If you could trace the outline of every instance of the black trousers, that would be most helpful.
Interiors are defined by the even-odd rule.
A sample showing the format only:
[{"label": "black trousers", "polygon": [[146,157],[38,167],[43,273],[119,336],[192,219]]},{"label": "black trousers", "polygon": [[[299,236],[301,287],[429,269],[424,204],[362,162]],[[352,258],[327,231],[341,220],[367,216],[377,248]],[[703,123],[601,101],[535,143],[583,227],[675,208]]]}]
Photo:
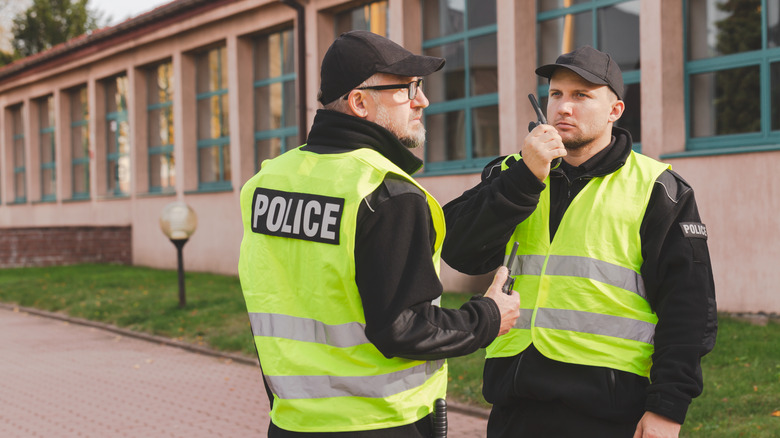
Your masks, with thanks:
[{"label": "black trousers", "polygon": [[620,423],[585,415],[569,408],[561,402],[528,400],[509,405],[494,405],[491,411],[488,423],[487,438],[566,438],[570,437],[583,438],[632,438],[640,418],[626,423]]}]

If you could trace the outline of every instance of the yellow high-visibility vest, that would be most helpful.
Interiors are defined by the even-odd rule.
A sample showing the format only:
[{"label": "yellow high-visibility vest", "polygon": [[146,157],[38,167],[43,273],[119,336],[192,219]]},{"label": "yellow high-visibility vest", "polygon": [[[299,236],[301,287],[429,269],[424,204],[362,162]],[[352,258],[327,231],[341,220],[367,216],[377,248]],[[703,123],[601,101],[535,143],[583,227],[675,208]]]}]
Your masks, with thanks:
[{"label": "yellow high-visibility vest", "polygon": [[401,169],[377,152],[366,148],[338,154],[318,154],[297,148],[262,164],[262,170],[245,184],[240,195],[244,232],[239,263],[239,274],[261,367],[274,397],[271,419],[279,428],[300,432],[326,432],[355,431],[395,427],[415,422],[431,413],[436,399],[445,397],[447,380],[446,362],[387,358],[366,338],[364,311],[355,280],[354,256],[357,214],[360,203],[382,183],[388,173],[398,175],[418,187],[426,195],[436,233],[433,261],[439,274],[441,247],[445,232],[443,212],[438,202]]},{"label": "yellow high-visibility vest", "polygon": [[506,248],[507,255],[516,240],[520,243],[516,259],[512,261],[512,273],[516,274],[514,288],[519,292],[521,301],[521,316],[507,335],[497,338],[487,349],[487,357],[506,357],[518,354],[532,343],[546,357],[563,362],[613,368],[649,377],[657,317],[648,303],[641,273],[643,259],[641,253],[640,226],[656,180],[669,166],[632,151],[623,167],[608,175],[591,179],[573,200],[564,215],[551,242],[549,229],[550,201],[549,176],[536,210],[523,222],[517,226]]}]

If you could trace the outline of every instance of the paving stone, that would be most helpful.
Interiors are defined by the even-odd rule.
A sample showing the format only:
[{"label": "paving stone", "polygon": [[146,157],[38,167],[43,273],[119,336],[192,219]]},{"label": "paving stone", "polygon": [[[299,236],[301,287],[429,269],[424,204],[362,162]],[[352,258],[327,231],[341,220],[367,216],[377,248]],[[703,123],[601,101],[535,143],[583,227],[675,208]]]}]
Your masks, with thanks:
[{"label": "paving stone", "polygon": [[[54,437],[93,437],[97,438],[144,437],[203,438],[210,437],[265,437],[269,421],[268,414],[269,406],[258,367],[224,358],[210,356],[164,344],[135,338],[96,328],[0,307],[0,419],[0,438]],[[486,419],[451,411],[449,415],[449,438],[485,437]]]}]

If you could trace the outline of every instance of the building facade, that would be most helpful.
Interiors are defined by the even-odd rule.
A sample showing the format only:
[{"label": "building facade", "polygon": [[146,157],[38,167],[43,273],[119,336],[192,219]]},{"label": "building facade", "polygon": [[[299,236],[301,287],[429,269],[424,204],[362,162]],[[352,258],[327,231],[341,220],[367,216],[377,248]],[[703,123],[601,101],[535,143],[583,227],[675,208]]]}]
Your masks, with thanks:
[{"label": "building facade", "polygon": [[[129,259],[133,264],[170,269],[176,265],[175,249],[159,229],[159,216],[164,206],[173,201],[186,201],[198,215],[198,227],[184,250],[186,269],[236,275],[241,232],[239,189],[263,161],[301,144],[318,108],[319,62],[336,35],[351,29],[366,29],[386,36],[413,51],[447,58],[445,68],[427,78],[424,90],[432,105],[424,112],[429,141],[418,153],[426,165],[415,177],[443,204],[477,183],[482,167],[495,156],[515,153],[535,115],[526,95],[536,93],[544,106],[548,85],[533,74],[537,65],[553,62],[559,54],[587,44],[611,53],[623,69],[627,109],[619,124],[632,132],[638,151],[671,164],[693,187],[707,228],[720,309],[738,312],[780,312],[779,284],[780,238],[780,181],[772,169],[780,166],[780,5],[774,0],[434,0],[345,1],[341,0],[176,0],[149,12],[0,68],[0,253],[8,251],[9,235],[30,229],[53,230],[129,227]],[[465,277],[444,265],[441,276],[447,290],[480,291],[487,285],[486,277]]]}]

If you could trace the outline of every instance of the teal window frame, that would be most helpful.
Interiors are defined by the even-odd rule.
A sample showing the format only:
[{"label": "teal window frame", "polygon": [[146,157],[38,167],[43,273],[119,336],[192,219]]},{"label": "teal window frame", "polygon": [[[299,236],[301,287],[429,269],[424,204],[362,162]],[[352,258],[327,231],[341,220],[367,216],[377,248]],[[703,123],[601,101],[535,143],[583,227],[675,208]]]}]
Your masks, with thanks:
[{"label": "teal window frame", "polygon": [[[71,200],[86,200],[90,199],[90,180],[89,165],[90,159],[88,154],[83,157],[74,158],[75,154],[71,154],[71,181],[75,181],[78,166],[84,165],[84,173],[86,192],[78,192],[73,187],[71,195]],[[72,113],[70,126],[71,130],[71,140],[73,143],[73,131],[88,127],[88,113],[85,119],[84,114],[79,112],[78,114]],[[70,93],[70,99],[77,99],[81,89]],[[78,145],[72,144],[71,147],[74,148]],[[85,85],[82,89],[86,89]]]},{"label": "teal window frame", "polygon": [[[48,120],[48,115],[52,112],[48,105],[54,105],[54,99],[50,96],[37,101],[39,120],[41,122],[41,113],[42,105],[46,104],[47,119],[49,126],[40,126],[38,134],[39,138],[41,199],[41,202],[56,202],[56,157],[55,124],[54,120]],[[44,194],[44,188],[48,182],[53,182],[54,193]],[[43,161],[44,151],[46,147],[50,148],[51,161]],[[46,182],[45,173],[46,170],[51,171],[51,180]],[[48,134],[50,138],[49,144],[44,144],[44,136]]]},{"label": "teal window frame", "polygon": [[[423,51],[448,44],[462,42],[464,49],[464,58],[463,63],[465,72],[464,77],[465,97],[441,102],[431,102],[423,113],[427,125],[427,118],[434,115],[457,111],[464,111],[464,135],[465,159],[434,162],[429,162],[427,158],[429,150],[427,143],[425,150],[426,163],[422,175],[427,176],[473,173],[483,168],[496,156],[474,158],[473,125],[473,111],[480,108],[499,105],[499,92],[471,96],[471,77],[469,41],[474,38],[493,34],[497,34],[498,27],[497,23],[469,29],[468,18],[468,13],[464,13],[463,31],[432,39],[423,41],[422,46]],[[497,13],[501,12],[497,4]]]},{"label": "teal window frame", "polygon": [[[635,0],[592,0],[592,1],[573,5],[569,7],[538,12],[536,20],[537,24],[537,29],[541,22],[563,17],[587,12],[591,12],[592,40],[589,45],[599,50],[598,15],[597,10],[623,3],[627,3]],[[633,85],[639,85],[641,88],[641,65],[639,70],[622,71],[624,86]],[[549,84],[537,85],[537,95],[543,110],[547,110],[541,102],[548,95],[549,89]],[[641,142],[633,142],[632,149],[637,152],[641,152]],[[539,50],[538,41],[537,43],[537,54]]]},{"label": "teal window frame", "polygon": [[[175,188],[171,183],[166,187],[153,185],[152,180],[151,163],[161,155],[166,156],[169,161],[173,158],[174,146],[171,142],[167,144],[150,144],[147,151],[148,159],[148,189],[149,193],[175,193]],[[147,105],[147,113],[158,110],[170,109],[173,112],[173,100],[167,100],[156,103]],[[153,89],[153,84],[157,82],[150,79],[157,76],[157,68],[167,63],[162,63],[147,71],[148,76],[149,92]],[[172,93],[176,93],[175,88]],[[154,90],[158,90],[155,86]]]},{"label": "teal window frame", "polygon": [[[695,60],[689,60],[688,28],[689,24],[689,0],[683,0],[684,69],[686,152],[663,155],[662,158],[715,155],[780,150],[780,130],[772,130],[771,122],[771,95],[770,68],[771,64],[780,62],[780,47],[768,48],[767,0],[761,0],[761,23],[762,49]],[[712,73],[744,67],[755,67],[759,67],[760,109],[761,128],[759,132],[734,134],[727,134],[697,137],[692,136],[692,126],[691,77],[698,74]]]},{"label": "teal window frame", "polygon": [[[228,154],[229,152],[230,135],[216,138],[202,139],[197,139],[198,175],[198,191],[217,191],[232,190],[232,182],[225,179],[225,164],[223,158],[224,148],[228,148]],[[216,181],[210,182],[204,182],[200,180],[201,176],[201,151],[205,149],[211,149],[218,148],[218,159],[219,169]],[[200,101],[213,97],[227,95],[229,89],[224,88],[196,94],[196,109]],[[218,79],[217,83],[222,83],[223,74],[226,74],[225,69],[221,61],[221,56],[218,56],[219,64],[217,70]],[[227,48],[223,46],[220,46],[198,54],[198,56],[206,56],[213,50],[223,51]],[[224,108],[220,108],[221,113],[224,113]],[[225,130],[220,129],[221,132]],[[196,71],[196,74],[200,73]]]},{"label": "teal window frame", "polygon": [[[273,139],[278,138],[280,142],[280,153],[286,152],[289,148],[293,148],[299,146],[299,144],[291,145],[287,145],[287,138],[298,135],[298,125],[297,121],[292,125],[287,125],[286,115],[284,87],[284,83],[294,82],[297,78],[297,72],[291,73],[284,73],[278,76],[253,81],[253,90],[275,84],[281,84],[281,100],[282,106],[280,128],[265,130],[259,130],[255,127],[254,140],[254,153],[255,171],[259,171],[260,161],[260,152],[257,145],[258,141]],[[284,53],[283,42],[283,38],[279,38],[279,53]],[[282,30],[275,33],[293,32],[292,28]],[[291,37],[290,44],[294,44],[295,35],[293,33]],[[257,102],[255,102],[255,111],[257,111]],[[297,118],[297,113],[293,112],[295,118]],[[267,38],[269,34],[262,37]],[[257,96],[256,91],[253,95]]]}]

